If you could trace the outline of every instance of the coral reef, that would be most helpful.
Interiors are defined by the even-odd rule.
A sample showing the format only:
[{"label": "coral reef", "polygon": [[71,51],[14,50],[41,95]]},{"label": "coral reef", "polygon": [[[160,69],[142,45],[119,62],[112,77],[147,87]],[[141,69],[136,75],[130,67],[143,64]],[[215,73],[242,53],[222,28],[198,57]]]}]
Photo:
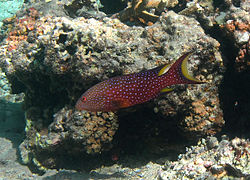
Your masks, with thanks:
[{"label": "coral reef", "polygon": [[[26,111],[27,126],[26,127],[27,138],[20,147],[22,150],[22,159],[25,164],[34,163],[40,170],[44,170],[47,168],[54,168],[58,166],[58,154],[54,154],[53,152],[66,152],[70,156],[77,156],[77,154],[86,153],[91,154],[109,150],[112,147],[111,142],[118,127],[117,116],[113,113],[100,113],[74,112],[70,109],[64,108],[62,109],[54,115],[54,121],[47,127],[42,124],[41,120],[33,120],[34,114],[37,116],[39,109],[32,108]],[[44,154],[46,154],[46,158],[43,158]]]},{"label": "coral reef", "polygon": [[[176,87],[180,91],[176,91],[156,102],[158,105],[156,106],[157,112],[160,112],[164,116],[171,117],[177,114],[181,114],[185,116],[179,117],[180,121],[180,126],[184,131],[195,132],[190,134],[192,137],[195,133],[196,135],[207,134],[214,134],[220,130],[224,123],[223,116],[222,112],[219,107],[218,86],[222,77],[220,73],[222,72],[221,59],[220,55],[217,51],[212,55],[205,55],[205,53],[210,53],[201,50],[200,53],[199,58],[204,66],[199,67],[200,71],[200,75],[199,75],[201,79],[206,79],[208,83],[210,82],[214,84],[213,86],[194,86],[188,87],[187,91],[183,91],[185,86]],[[203,32],[198,26],[194,31],[195,27],[189,19],[189,25],[183,25],[186,20],[179,16],[172,14],[167,17],[165,24],[173,24],[174,28],[174,31],[179,32],[170,37],[174,39],[178,37],[182,39],[182,41],[177,41],[169,43],[170,49],[178,49],[177,47],[190,40],[191,35],[193,39],[199,39],[200,35],[191,32]],[[214,49],[219,47],[219,43],[214,40],[213,45]],[[211,64],[217,64],[217,67],[206,65],[205,66],[205,62]],[[156,31],[160,28],[156,26],[151,28]],[[171,31],[173,27],[169,26],[166,30]],[[186,38],[188,34],[190,34],[189,38]],[[171,51],[167,53],[171,55]],[[190,100],[186,97],[190,97],[191,101]],[[162,34],[161,38],[165,36]],[[203,73],[206,74],[204,78]],[[173,118],[176,120],[176,116]],[[171,12],[167,13],[171,14]],[[196,59],[197,57],[193,58]]]},{"label": "coral reef", "polygon": [[[238,55],[235,60],[235,67],[239,73],[240,72],[247,69],[249,65],[249,57],[248,48],[250,28],[249,23],[250,25],[249,3],[245,1],[224,1],[218,2],[213,5],[213,1],[198,0],[200,1],[191,1],[186,4],[187,7],[182,10],[179,14],[187,15],[188,16],[195,17],[200,23],[205,30],[209,31],[214,34],[219,33],[215,31],[221,31],[220,34],[222,37],[217,37],[221,39],[223,37],[224,41],[228,39],[237,50],[238,48]],[[219,27],[219,30],[216,28]],[[221,11],[218,10],[221,9]]]},{"label": "coral reef", "polygon": [[0,137],[0,178],[3,179],[17,179],[36,180],[53,179],[55,178],[64,179],[66,178],[78,180],[83,179],[90,178],[90,175],[87,173],[79,173],[75,171],[65,170],[58,170],[60,171],[54,170],[48,170],[44,175],[40,176],[36,174],[33,174],[28,167],[23,165],[18,162],[17,151],[13,144],[10,140]]},{"label": "coral reef", "polygon": [[[8,45],[8,41],[3,42],[0,56],[3,60],[1,64],[11,83],[15,84],[15,76],[23,84],[25,93],[25,106],[27,125],[26,129],[27,139],[24,144],[34,157],[40,157],[39,162],[46,167],[54,167],[56,162],[46,164],[40,161],[47,161],[40,153],[56,151],[52,145],[45,143],[52,142],[57,142],[58,137],[64,143],[70,136],[60,135],[60,132],[55,133],[51,130],[59,126],[68,127],[65,131],[71,135],[74,146],[82,144],[82,150],[88,153],[98,153],[104,150],[112,145],[112,138],[118,126],[115,115],[110,114],[93,116],[93,118],[84,117],[81,123],[71,118],[60,118],[64,112],[66,116],[72,113],[62,107],[73,106],[82,92],[97,82],[116,75],[136,72],[172,62],[185,52],[192,50],[196,50],[190,59],[189,68],[197,78],[208,83],[196,86],[183,86],[177,87],[175,92],[161,99],[160,103],[155,101],[160,113],[164,119],[175,116],[182,122],[186,123],[182,129],[194,135],[214,134],[219,131],[224,122],[218,100],[218,86],[222,78],[223,67],[221,58],[218,49],[220,45],[217,41],[205,35],[203,30],[195,20],[170,11],[163,15],[155,25],[146,28],[136,27],[129,27],[115,19],[105,18],[103,22],[93,19],[80,18],[71,20],[66,18],[45,16],[36,20],[36,28],[28,32],[26,41],[21,41],[17,47],[11,51],[7,51],[4,47]],[[115,119],[107,122],[107,126],[101,125],[106,119]],[[85,134],[80,142],[76,137],[81,138],[80,134]],[[196,119],[197,128],[191,122]],[[169,111],[169,107],[175,110],[174,114]],[[63,150],[67,143],[60,144]],[[90,126],[96,130],[89,131]],[[82,124],[78,126],[73,122]]]},{"label": "coral reef", "polygon": [[232,6],[226,14],[224,14],[222,20],[220,21],[217,20],[216,23],[218,23],[219,27],[226,38],[230,40],[237,49],[238,50],[238,54],[235,59],[235,67],[238,72],[249,70],[249,63],[250,65],[249,58],[249,45],[250,37],[249,39],[250,33],[250,17],[249,19],[250,14],[249,11],[242,10],[244,9],[242,8],[240,9],[233,6]]},{"label": "coral reef", "polygon": [[239,49],[238,55],[235,60],[235,69],[239,72],[246,71],[248,70],[249,72],[250,62],[250,38],[247,43],[241,46],[240,51]]},{"label": "coral reef", "polygon": [[224,110],[224,118],[226,122],[226,129],[230,129],[231,134],[236,131],[240,132],[241,136],[245,137],[249,137],[249,131],[250,125],[248,121],[249,117],[250,117],[248,112],[250,101],[249,102],[250,93],[246,90],[248,86],[248,82],[250,81],[249,72],[249,50],[250,18],[249,10],[250,6],[249,2],[243,0],[241,1],[232,1],[232,3],[228,2],[228,6],[224,7],[222,12],[218,12],[214,14],[214,25],[215,35],[221,43],[223,52],[225,57],[224,60],[227,70],[224,76],[224,80],[222,86],[222,92],[223,92],[221,100],[222,107]]},{"label": "coral reef", "polygon": [[5,26],[1,29],[5,29],[6,32],[8,37],[7,36],[6,42],[7,50],[10,51],[17,48],[17,47],[21,41],[26,41],[28,37],[28,33],[31,31],[39,29],[39,28],[36,27],[36,20],[39,16],[39,14],[37,10],[33,8],[30,8],[26,10],[26,15],[22,18],[19,19],[15,17],[5,19],[3,22],[4,23],[3,26]]},{"label": "coral reef", "polygon": [[66,17],[70,17],[74,18],[78,17],[93,18],[102,18],[106,16],[107,15],[103,12],[99,11],[99,9],[103,7],[100,0],[83,0],[85,1],[79,0],[48,0],[44,1],[34,0],[30,0],[24,4],[24,8],[28,8],[33,7],[43,14],[43,16],[49,16]]},{"label": "coral reef", "polygon": [[125,22],[129,20],[132,21],[139,21],[144,24],[147,25],[151,25],[157,21],[159,17],[159,16],[154,13],[153,12],[153,11],[158,13],[160,14],[166,8],[174,7],[174,6],[178,4],[178,0],[150,0],[152,1],[146,0],[132,0],[132,2],[128,2],[128,6],[122,11],[112,16],[114,18],[118,18],[122,21]]},{"label": "coral reef", "polygon": [[123,167],[120,165],[115,165],[103,168],[99,168],[92,171],[92,174],[98,177],[102,175],[106,175],[112,178],[116,174],[116,178],[135,179],[156,179],[156,178],[165,180],[172,179],[236,179],[240,178],[244,179],[248,179],[250,175],[249,165],[249,155],[250,145],[249,140],[237,138],[230,140],[228,140],[226,136],[222,136],[222,140],[220,141],[215,137],[208,137],[199,141],[197,145],[186,148],[186,152],[184,154],[180,154],[177,160],[173,161],[165,161],[164,165],[159,165],[160,159],[158,163],[149,162],[148,164],[134,168]]},{"label": "coral reef", "polygon": [[183,8],[179,13],[179,14],[191,17],[193,17],[200,22],[200,23],[204,29],[211,29],[209,28],[213,27],[213,20],[214,22],[213,16],[215,12],[214,2],[213,1],[205,0],[199,0],[195,1],[183,1],[187,3],[186,4],[181,6],[183,6]]},{"label": "coral reef", "polygon": [[[11,147],[11,143],[7,140],[2,138],[0,146],[1,151],[0,155],[1,169],[0,177],[34,179],[50,179],[59,178],[84,179],[88,178],[99,179],[115,179],[119,178],[130,179],[152,179],[156,178],[163,179],[180,179],[184,178],[189,179],[197,178],[201,179],[216,178],[225,178],[234,179],[241,178],[248,179],[250,172],[248,164],[249,164],[250,145],[249,140],[237,138],[230,140],[225,136],[222,136],[222,140],[220,141],[215,137],[208,137],[199,141],[197,145],[186,148],[186,152],[184,154],[180,154],[177,160],[171,161],[162,159],[157,162],[150,162],[144,165],[138,165],[132,168],[117,164],[93,169],[91,173],[79,172],[67,170],[48,170],[44,175],[40,176],[32,174],[26,167],[22,166],[16,162],[16,157],[15,150]],[[127,156],[127,160],[131,163],[136,164],[135,160],[131,156],[130,160]]]},{"label": "coral reef", "polygon": [[[227,120],[226,129],[242,127],[243,137],[249,136],[249,95],[247,86],[249,65],[249,2],[242,0],[223,1],[219,2],[207,0],[188,1],[166,0],[132,0],[124,10],[110,18],[100,11],[101,4],[99,0],[67,0],[61,1],[53,0],[44,2],[35,0],[27,2],[24,6],[29,8],[3,21],[2,31],[0,46],[0,99],[0,107],[6,108],[6,101],[11,102],[24,101],[23,106],[25,112],[26,128],[25,126],[26,137],[20,146],[21,160],[35,172],[46,172],[48,179],[56,177],[67,177],[119,178],[136,179],[140,178],[151,179],[157,177],[161,179],[196,178],[249,178],[249,140],[236,138],[231,141],[224,137],[220,142],[214,137],[199,140],[198,145],[187,149],[186,154],[179,155],[179,160],[170,162],[168,157],[156,161],[155,158],[163,153],[180,152],[180,148],[196,141],[200,136],[213,135],[221,131]],[[188,70],[193,73],[194,77],[207,83],[199,85],[183,85],[173,86],[174,91],[150,102],[117,112],[103,113],[78,112],[74,108],[76,101],[85,90],[97,83],[114,76],[137,72],[173,62],[183,54],[190,51],[194,51],[188,62]],[[83,174],[72,171],[51,171],[47,169],[58,169],[91,170],[90,174]],[[151,26],[128,26],[122,22],[132,20]],[[152,153],[155,161],[146,165],[144,153]],[[118,162],[122,165],[99,167],[105,160],[113,163]],[[126,156],[127,149],[136,154],[130,162]],[[234,74],[230,75],[231,64],[236,68]],[[144,163],[139,165],[136,158],[141,158]],[[188,141],[179,146],[178,140]],[[23,92],[25,96],[13,95]],[[174,11],[163,11],[170,8]],[[4,110],[4,114],[8,114],[8,110]],[[226,86],[229,81],[232,86]],[[4,133],[9,131],[3,128]]]},{"label": "coral reef", "polygon": [[224,178],[244,178],[248,179],[250,174],[249,163],[250,145],[249,140],[242,139],[236,138],[230,141],[225,137],[220,142],[214,137],[208,137],[206,140],[202,139],[198,143],[198,145],[193,147],[187,148],[186,153],[179,155],[178,161],[172,162],[166,162],[165,166],[159,175],[161,179],[180,179],[184,178],[193,179]]}]

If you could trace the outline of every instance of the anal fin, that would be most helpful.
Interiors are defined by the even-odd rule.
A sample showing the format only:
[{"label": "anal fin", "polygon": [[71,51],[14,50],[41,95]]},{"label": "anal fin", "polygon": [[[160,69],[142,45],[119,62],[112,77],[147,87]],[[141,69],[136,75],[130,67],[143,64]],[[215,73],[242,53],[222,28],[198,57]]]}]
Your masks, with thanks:
[{"label": "anal fin", "polygon": [[173,88],[166,87],[164,88],[159,92],[162,93],[166,93],[170,92],[174,90]]}]

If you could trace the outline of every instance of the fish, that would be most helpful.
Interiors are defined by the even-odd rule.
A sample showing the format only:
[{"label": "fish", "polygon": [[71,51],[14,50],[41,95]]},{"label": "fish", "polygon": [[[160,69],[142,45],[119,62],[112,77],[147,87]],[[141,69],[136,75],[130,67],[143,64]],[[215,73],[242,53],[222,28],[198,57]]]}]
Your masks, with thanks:
[{"label": "fish", "polygon": [[78,100],[75,106],[76,109],[80,111],[83,110],[94,112],[100,111],[103,112],[113,112],[118,110],[122,108],[125,108],[146,102],[159,96],[170,92],[174,90],[174,89],[170,87],[171,85],[182,84],[199,84],[203,83],[188,73],[187,62],[192,53],[188,52],[183,55],[172,65],[166,64],[149,70],[145,70],[140,72],[126,75],[114,77],[101,82],[95,85],[86,91]]}]

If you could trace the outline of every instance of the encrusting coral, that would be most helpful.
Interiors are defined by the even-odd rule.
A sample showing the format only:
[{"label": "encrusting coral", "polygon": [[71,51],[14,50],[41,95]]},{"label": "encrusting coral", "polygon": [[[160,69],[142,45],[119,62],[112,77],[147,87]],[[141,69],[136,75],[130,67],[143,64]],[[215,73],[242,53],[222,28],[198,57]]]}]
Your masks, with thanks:
[{"label": "encrusting coral", "polygon": [[6,43],[8,51],[10,51],[17,48],[17,47],[21,41],[26,41],[28,38],[28,33],[31,31],[38,29],[40,29],[36,27],[36,20],[39,16],[39,12],[35,9],[34,8],[30,8],[26,10],[26,15],[22,18],[18,19],[17,17],[8,18],[3,21],[4,25],[3,29],[6,29],[7,31],[7,36]]}]

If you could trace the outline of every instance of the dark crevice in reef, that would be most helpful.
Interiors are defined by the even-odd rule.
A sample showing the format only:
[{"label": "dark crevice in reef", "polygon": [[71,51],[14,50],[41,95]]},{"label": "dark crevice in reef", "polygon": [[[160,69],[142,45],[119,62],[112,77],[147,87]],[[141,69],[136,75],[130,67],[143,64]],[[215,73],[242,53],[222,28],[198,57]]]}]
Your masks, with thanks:
[{"label": "dark crevice in reef", "polygon": [[249,138],[250,136],[249,131],[250,133],[250,124],[249,120],[250,118],[249,114],[250,96],[249,88],[250,76],[248,71],[241,72],[237,72],[234,68],[234,60],[236,56],[234,53],[234,55],[230,52],[229,48],[225,53],[226,57],[230,58],[227,65],[227,70],[224,75],[223,83],[221,85],[220,97],[221,101],[221,106],[223,110],[224,114],[225,126],[223,132],[232,136],[232,137],[237,136],[243,138]]},{"label": "dark crevice in reef", "polygon": [[168,8],[168,12],[170,10],[172,10],[176,13],[178,13],[185,9],[186,7],[187,1],[185,0],[179,0],[177,5],[176,6],[172,8]]},{"label": "dark crevice in reef", "polygon": [[235,59],[238,54],[239,48],[234,44],[233,40],[228,37],[226,37],[224,32],[217,26],[205,32],[221,43],[220,50],[222,52],[223,62],[226,68],[221,85],[220,84],[219,96],[221,107],[223,111],[225,123],[225,126],[222,131],[221,134],[225,133],[229,136],[238,136],[244,138],[249,138],[250,125],[249,118],[249,111],[248,113],[249,108],[250,92],[248,87],[250,80],[250,76],[248,70],[241,72],[237,72],[235,68]]},{"label": "dark crevice in reef", "polygon": [[[178,128],[178,120],[175,119],[179,117],[172,118],[162,117],[158,114],[153,111],[153,103],[147,102],[149,103],[138,105],[136,109],[137,110],[130,108],[136,112],[125,113],[130,109],[119,110],[118,114],[119,118],[119,128],[114,137],[113,143],[114,147],[112,151],[120,157],[132,157],[135,161],[146,164],[150,161],[160,163],[159,159],[166,156],[170,160],[176,160],[178,155],[185,152],[185,146],[190,145],[191,141],[186,141],[187,139],[183,136],[183,132]],[[124,158],[118,161],[125,166],[131,166],[131,164]],[[189,142],[188,144],[185,142]],[[137,163],[135,166],[139,164]]]},{"label": "dark crevice in reef", "polygon": [[112,14],[117,13],[127,7],[127,4],[124,0],[124,2],[117,0],[100,0],[102,5],[104,6],[101,9],[100,7],[100,11],[102,11],[107,14]]},{"label": "dark crevice in reef", "polygon": [[[53,79],[53,75],[49,76],[47,76],[41,73],[36,73],[28,75],[31,78],[27,78],[22,81],[27,81],[26,85],[27,89],[25,93],[25,100],[23,106],[24,110],[25,110],[28,117],[25,118],[37,117],[31,120],[36,121],[40,119],[43,119],[42,125],[43,126],[38,128],[39,132],[45,129],[52,123],[53,119],[53,114],[58,110],[65,106],[70,100],[68,98],[67,90],[58,88],[59,87],[63,87],[62,83],[67,83],[67,81],[66,77],[58,78],[58,77]],[[44,111],[40,110],[44,109]]]},{"label": "dark crevice in reef", "polygon": [[[217,40],[220,44],[220,52],[222,53],[223,63],[226,69],[223,75],[223,79],[221,84],[219,88],[219,94],[220,104],[223,111],[224,121],[225,119],[225,125],[221,133],[221,134],[225,133],[232,137],[236,136],[250,138],[250,122],[246,120],[250,118],[249,112],[250,98],[250,93],[248,85],[250,81],[250,74],[248,70],[241,72],[237,72],[235,68],[235,60],[237,56],[239,51],[239,47],[234,43],[233,37],[229,37],[218,25],[214,25],[212,28],[207,26],[207,22],[197,14],[196,15],[197,19],[204,30],[206,34]],[[214,6],[219,9],[223,10],[228,8],[225,3],[219,2],[214,2]],[[234,1],[235,6],[238,6],[237,1]]]},{"label": "dark crevice in reef", "polygon": [[17,78],[19,76],[8,76],[8,79],[11,84],[11,90],[12,94],[18,94],[24,92],[26,90],[26,86]]},{"label": "dark crevice in reef", "polygon": [[250,136],[249,131],[250,133],[249,110],[249,101],[250,97],[249,88],[249,84],[246,82],[250,82],[250,79],[249,72],[245,72],[239,73],[231,71],[227,71],[224,78],[224,84],[222,84],[223,93],[222,94],[221,93],[223,106],[222,107],[224,111],[224,118],[226,122],[225,129],[226,134],[231,133],[232,137],[237,136],[244,138],[249,138]]}]

